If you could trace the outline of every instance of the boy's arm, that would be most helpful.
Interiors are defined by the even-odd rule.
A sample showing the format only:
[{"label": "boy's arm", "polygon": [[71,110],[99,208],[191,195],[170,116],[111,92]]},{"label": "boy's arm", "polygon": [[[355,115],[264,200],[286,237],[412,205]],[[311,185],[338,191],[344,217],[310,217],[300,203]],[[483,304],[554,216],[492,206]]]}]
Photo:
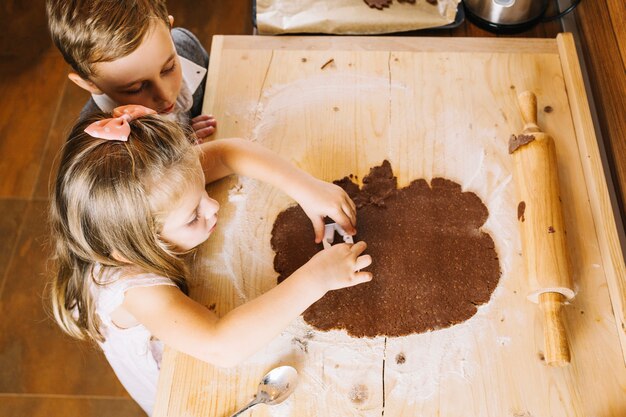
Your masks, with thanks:
[{"label": "boy's arm", "polygon": [[353,202],[340,187],[317,179],[304,171],[299,169],[273,152],[254,142],[241,139],[221,139],[199,145],[202,153],[201,160],[206,182],[208,183],[234,173],[264,181],[282,190],[299,203],[313,223],[317,243],[323,238],[324,217],[329,216],[341,226],[347,233],[352,235],[356,233],[356,209]]}]

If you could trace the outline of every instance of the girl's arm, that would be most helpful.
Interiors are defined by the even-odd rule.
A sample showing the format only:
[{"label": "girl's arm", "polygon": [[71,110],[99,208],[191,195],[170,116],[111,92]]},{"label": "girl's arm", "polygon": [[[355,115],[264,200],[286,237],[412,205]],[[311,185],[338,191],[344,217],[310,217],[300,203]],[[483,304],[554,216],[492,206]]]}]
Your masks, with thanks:
[{"label": "girl's arm", "polygon": [[363,241],[353,245],[340,244],[318,253],[307,263],[279,285],[249,302],[236,308],[221,318],[205,307],[186,296],[175,287],[165,286],[143,287],[128,290],[122,307],[150,330],[152,334],[173,348],[215,365],[228,367],[236,365],[269,342],[312,304],[330,290],[354,285],[371,280],[371,273],[358,271],[372,263],[369,255],[358,256],[367,248]]},{"label": "girl's arm", "polygon": [[349,234],[353,236],[356,232],[356,207],[346,193],[338,186],[319,180],[295,166],[271,151],[256,143],[241,139],[221,139],[199,145],[202,153],[201,160],[206,182],[208,183],[234,173],[264,181],[282,190],[299,203],[313,223],[317,244],[322,240],[324,229],[324,217],[329,216],[341,226]]}]

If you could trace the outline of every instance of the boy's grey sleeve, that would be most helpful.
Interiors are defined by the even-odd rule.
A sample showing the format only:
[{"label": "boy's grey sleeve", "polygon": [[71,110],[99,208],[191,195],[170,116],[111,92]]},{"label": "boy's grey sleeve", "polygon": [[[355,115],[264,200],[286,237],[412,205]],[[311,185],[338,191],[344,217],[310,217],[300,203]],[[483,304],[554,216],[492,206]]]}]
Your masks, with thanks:
[{"label": "boy's grey sleeve", "polygon": [[177,51],[179,55],[184,57],[203,67],[208,68],[209,57],[208,54],[200,42],[194,34],[188,30],[184,28],[177,27],[177,28],[172,29],[172,37]]},{"label": "boy's grey sleeve", "polygon": [[[195,35],[188,30],[183,28],[174,28],[171,32],[176,50],[179,55],[191,61],[208,69],[209,58],[208,54]],[[193,94],[193,104],[190,113],[190,119],[201,114],[205,91],[206,75],[205,76],[197,89]]]},{"label": "boy's grey sleeve", "polygon": [[91,96],[80,112],[78,120],[81,121],[85,119],[87,117],[95,113],[101,113],[102,111],[97,105]]}]

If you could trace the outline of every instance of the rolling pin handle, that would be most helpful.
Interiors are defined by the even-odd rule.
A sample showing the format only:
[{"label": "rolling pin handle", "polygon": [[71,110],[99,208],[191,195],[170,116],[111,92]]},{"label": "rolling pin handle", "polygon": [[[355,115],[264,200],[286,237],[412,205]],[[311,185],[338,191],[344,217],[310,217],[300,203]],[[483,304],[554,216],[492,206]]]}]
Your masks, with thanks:
[{"label": "rolling pin handle", "polygon": [[524,91],[518,95],[518,102],[520,110],[524,124],[523,132],[526,133],[539,132],[541,131],[537,123],[537,100],[535,94],[530,91]]},{"label": "rolling pin handle", "polygon": [[561,311],[562,305],[566,297],[560,293],[552,292],[547,292],[539,295],[539,304],[543,313],[545,346],[546,350],[544,355],[546,363],[551,366],[564,366],[570,363],[570,352],[563,322],[561,316]]}]

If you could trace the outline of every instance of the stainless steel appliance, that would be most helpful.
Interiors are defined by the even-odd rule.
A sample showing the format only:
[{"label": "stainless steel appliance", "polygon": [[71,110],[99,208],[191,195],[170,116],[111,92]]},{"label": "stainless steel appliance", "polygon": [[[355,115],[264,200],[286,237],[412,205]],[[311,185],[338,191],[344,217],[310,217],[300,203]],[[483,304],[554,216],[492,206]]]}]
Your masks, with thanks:
[{"label": "stainless steel appliance", "polygon": [[525,30],[540,20],[545,12],[548,4],[546,0],[464,0],[464,5],[466,13],[470,19],[476,24],[492,31],[499,32],[511,32]]}]

